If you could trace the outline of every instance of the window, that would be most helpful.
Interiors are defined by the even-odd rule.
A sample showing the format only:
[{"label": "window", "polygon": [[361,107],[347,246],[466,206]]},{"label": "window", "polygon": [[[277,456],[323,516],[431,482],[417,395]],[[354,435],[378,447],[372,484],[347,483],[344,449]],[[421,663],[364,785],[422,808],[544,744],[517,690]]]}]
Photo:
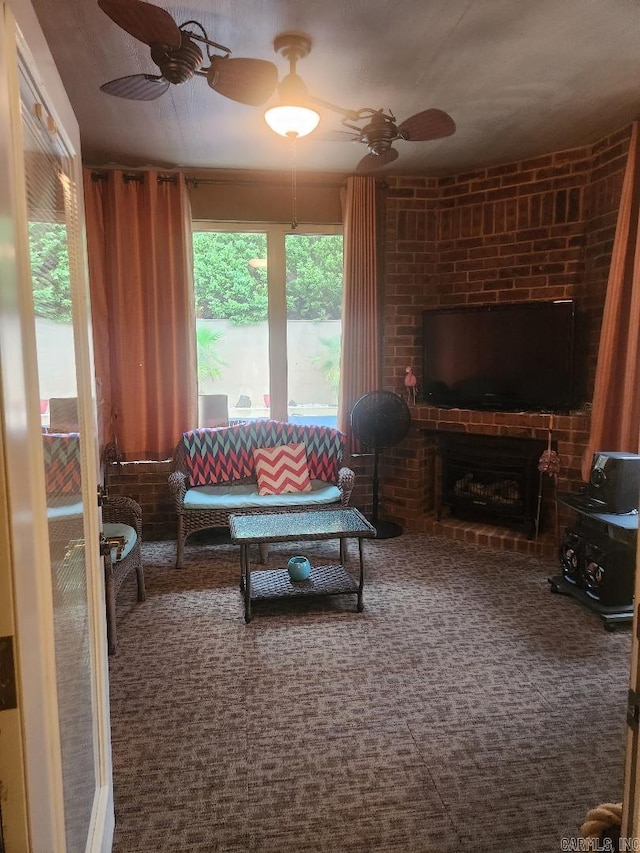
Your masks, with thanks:
[{"label": "window", "polygon": [[229,416],[232,421],[271,417],[294,422],[335,426],[337,419],[343,277],[342,229],[328,225],[292,232],[289,225],[269,225],[258,230],[244,224],[196,224],[193,235],[199,395],[227,395]]}]

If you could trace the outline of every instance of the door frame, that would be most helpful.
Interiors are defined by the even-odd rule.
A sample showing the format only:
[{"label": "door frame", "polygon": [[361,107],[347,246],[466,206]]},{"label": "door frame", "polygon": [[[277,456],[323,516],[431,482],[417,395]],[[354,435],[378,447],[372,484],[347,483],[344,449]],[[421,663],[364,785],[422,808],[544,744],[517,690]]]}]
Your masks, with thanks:
[{"label": "door frame", "polygon": [[[640,622],[640,536],[636,544],[636,561],[634,591],[634,611],[632,627],[632,644],[629,683],[628,723],[624,772],[623,811],[621,834],[621,844],[626,844],[628,839],[640,839],[640,792],[638,782],[640,770],[640,720],[638,716],[637,698],[640,694],[639,640]],[[640,849],[631,842],[631,846],[627,845],[629,850]]]}]

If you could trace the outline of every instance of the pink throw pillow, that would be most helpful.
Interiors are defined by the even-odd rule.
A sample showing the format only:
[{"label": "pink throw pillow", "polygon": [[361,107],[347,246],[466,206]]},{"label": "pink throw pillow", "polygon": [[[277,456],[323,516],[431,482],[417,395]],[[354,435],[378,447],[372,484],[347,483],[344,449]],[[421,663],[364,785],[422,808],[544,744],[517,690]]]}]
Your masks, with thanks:
[{"label": "pink throw pillow", "polygon": [[278,494],[311,491],[311,486],[305,445],[301,443],[267,448],[256,448],[253,453],[258,485],[258,491],[260,495]]}]

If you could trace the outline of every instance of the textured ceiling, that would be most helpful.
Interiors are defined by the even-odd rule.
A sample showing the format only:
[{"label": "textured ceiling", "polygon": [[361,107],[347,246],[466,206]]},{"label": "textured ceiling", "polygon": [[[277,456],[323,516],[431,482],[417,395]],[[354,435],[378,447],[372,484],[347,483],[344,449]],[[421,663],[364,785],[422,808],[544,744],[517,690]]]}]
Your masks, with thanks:
[{"label": "textured ceiling", "polygon": [[[179,24],[192,18],[202,22],[211,39],[230,47],[234,57],[252,57],[275,61],[282,79],[289,66],[273,49],[273,37],[286,30],[307,32],[313,40],[312,52],[298,63],[298,72],[315,96],[351,109],[366,107],[390,109],[399,121],[434,106],[448,112],[458,125],[455,135],[432,142],[395,142],[400,158],[381,172],[386,174],[445,175],[590,143],[636,119],[640,112],[640,4],[635,0],[346,0],[220,0],[215,5],[205,0],[192,0],[188,6],[159,2]],[[243,106],[212,91],[202,76],[172,88],[154,102],[128,101],[99,92],[101,83],[129,74],[157,72],[146,46],[115,25],[92,0],[32,0],[79,122],[85,163],[95,165],[282,170],[291,167],[291,142],[276,136],[264,123],[262,107]],[[352,172],[367,148],[361,143],[320,141],[311,136],[297,142],[297,163],[299,171]],[[323,110],[321,128],[340,129],[340,115]]]}]

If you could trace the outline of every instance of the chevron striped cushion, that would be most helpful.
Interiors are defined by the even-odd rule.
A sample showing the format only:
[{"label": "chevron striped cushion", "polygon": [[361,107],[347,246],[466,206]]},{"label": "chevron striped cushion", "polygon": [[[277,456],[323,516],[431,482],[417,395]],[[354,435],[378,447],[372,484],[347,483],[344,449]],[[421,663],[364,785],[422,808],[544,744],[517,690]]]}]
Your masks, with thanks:
[{"label": "chevron striped cushion", "polygon": [[255,472],[253,452],[257,448],[273,447],[301,443],[305,445],[310,479],[336,483],[342,459],[345,436],[337,430],[327,427],[290,424],[269,419],[262,419],[225,428],[205,428],[187,431],[183,435],[186,469],[191,487],[217,484],[254,476]]},{"label": "chevron striped cushion", "polygon": [[242,424],[226,428],[205,428],[184,432],[183,439],[185,448],[187,469],[191,486],[200,486],[227,482],[248,477],[254,474],[252,453],[255,443],[254,428],[252,424]]},{"label": "chevron striped cushion", "polygon": [[76,494],[81,493],[81,471],[79,433],[49,433],[42,435],[43,443],[46,483],[46,491],[49,496]]},{"label": "chevron striped cushion", "polygon": [[258,448],[254,450],[254,459],[256,470],[259,494],[264,495],[311,491],[311,486],[305,444],[284,445],[272,448]]}]

